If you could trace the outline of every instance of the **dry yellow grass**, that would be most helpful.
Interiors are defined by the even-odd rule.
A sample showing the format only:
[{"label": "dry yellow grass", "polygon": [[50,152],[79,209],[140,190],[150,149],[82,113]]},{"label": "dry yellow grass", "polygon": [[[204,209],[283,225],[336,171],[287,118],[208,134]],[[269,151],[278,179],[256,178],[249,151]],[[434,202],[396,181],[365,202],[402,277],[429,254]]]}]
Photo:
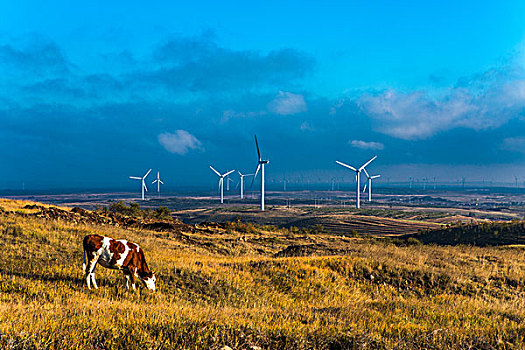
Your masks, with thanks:
[{"label": "dry yellow grass", "polygon": [[[225,345],[238,349],[249,349],[256,346],[266,349],[447,349],[474,348],[523,349],[525,328],[522,324],[525,314],[525,257],[521,248],[442,247],[418,245],[403,247],[362,239],[352,239],[323,233],[310,237],[282,230],[261,230],[243,232],[236,226],[184,233],[185,240],[172,233],[76,224],[15,214],[25,203],[7,203],[3,201],[0,206],[12,212],[0,215],[0,348],[29,349],[218,349]],[[82,239],[88,232],[136,241],[144,248],[149,265],[158,273],[158,290],[152,293],[143,288],[135,292],[125,290],[121,273],[100,268],[96,269],[100,290],[87,291],[82,274]],[[317,244],[344,249],[345,255],[273,258],[272,255],[291,244]]]},{"label": "dry yellow grass", "polygon": [[23,207],[30,206],[36,206],[48,208],[52,207],[59,208],[66,210],[71,210],[67,207],[59,207],[52,205],[26,200],[12,200],[8,199],[0,198],[0,208],[4,210],[13,212],[14,211],[20,213],[34,213],[39,210],[35,208],[31,209]]}]

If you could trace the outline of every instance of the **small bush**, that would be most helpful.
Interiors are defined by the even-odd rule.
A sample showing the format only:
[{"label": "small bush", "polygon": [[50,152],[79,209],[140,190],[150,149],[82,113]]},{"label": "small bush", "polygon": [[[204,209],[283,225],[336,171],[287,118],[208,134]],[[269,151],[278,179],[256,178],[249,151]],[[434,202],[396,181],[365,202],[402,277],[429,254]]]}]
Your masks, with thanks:
[{"label": "small bush", "polygon": [[117,213],[128,216],[142,216],[142,210],[140,209],[140,205],[136,203],[129,203],[129,205],[126,205],[126,203],[122,201],[117,201],[119,202],[112,203],[110,204],[109,209],[110,212]]},{"label": "small bush", "polygon": [[3,233],[4,235],[8,235],[16,237],[20,237],[24,234],[23,230],[20,226],[11,224],[13,225],[8,225],[8,226],[4,228]]},{"label": "small bush", "polygon": [[159,208],[155,209],[155,218],[160,219],[166,219],[166,220],[171,218],[171,212],[169,208],[164,206],[160,206]]},{"label": "small bush", "polygon": [[145,218],[152,218],[164,220],[169,220],[171,217],[171,210],[167,207],[161,206],[156,209],[141,209],[139,204],[130,202],[132,203],[127,204],[123,201],[119,201],[111,204],[109,208],[105,207],[103,208],[97,207],[97,211],[106,213],[109,209],[110,212],[116,213],[127,216]]}]

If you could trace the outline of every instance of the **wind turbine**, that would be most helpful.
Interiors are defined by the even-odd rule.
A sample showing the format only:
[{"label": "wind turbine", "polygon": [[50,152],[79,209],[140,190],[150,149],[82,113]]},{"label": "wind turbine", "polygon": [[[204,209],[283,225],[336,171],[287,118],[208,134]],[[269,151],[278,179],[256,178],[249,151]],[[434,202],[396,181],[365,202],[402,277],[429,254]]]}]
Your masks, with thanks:
[{"label": "wind turbine", "polygon": [[[363,170],[365,173],[368,179],[368,202],[371,202],[372,198],[372,179],[378,178],[382,175],[376,175],[370,176],[364,167]],[[365,185],[363,192],[365,191],[367,186]]]},{"label": "wind turbine", "polygon": [[219,186],[221,194],[221,203],[223,203],[223,200],[224,196],[223,194],[224,190],[224,178],[228,175],[235,171],[233,170],[226,172],[228,173],[222,174],[221,174],[215,169],[211,166],[210,167],[212,171],[213,171],[220,177],[219,182]]},{"label": "wind turbine", "polygon": [[255,136],[255,141],[258,154],[258,162],[254,177],[253,179],[255,179],[260,169],[261,171],[261,211],[265,211],[265,198],[264,194],[265,186],[265,164],[269,164],[269,160],[262,160],[260,152],[256,135]]},{"label": "wind turbine", "polygon": [[246,176],[250,176],[255,174],[242,174],[239,170],[238,172],[240,176],[240,198],[243,199],[244,197],[244,179],[242,179]]},{"label": "wind turbine", "polygon": [[356,173],[356,208],[359,209],[360,207],[360,172],[375,159],[378,157],[376,156],[375,156],[359,168],[357,169],[351,166],[341,162],[340,161],[336,161],[336,163],[342,166],[352,170]]},{"label": "wind turbine", "polygon": [[129,176],[129,178],[139,180],[143,181],[142,182],[141,190],[142,194],[142,200],[146,199],[145,198],[144,195],[144,191],[148,191],[145,181],[146,177],[148,176],[152,169],[149,169],[146,174],[142,177],[139,177]]},{"label": "wind turbine", "polygon": [[157,179],[152,182],[152,184],[158,183],[157,184],[157,191],[160,195],[160,184],[165,184],[161,181],[160,177],[160,173],[158,170],[157,175]]},{"label": "wind turbine", "polygon": [[230,191],[230,182],[234,182],[233,181],[228,175],[226,178],[227,187],[226,190],[229,191]]}]

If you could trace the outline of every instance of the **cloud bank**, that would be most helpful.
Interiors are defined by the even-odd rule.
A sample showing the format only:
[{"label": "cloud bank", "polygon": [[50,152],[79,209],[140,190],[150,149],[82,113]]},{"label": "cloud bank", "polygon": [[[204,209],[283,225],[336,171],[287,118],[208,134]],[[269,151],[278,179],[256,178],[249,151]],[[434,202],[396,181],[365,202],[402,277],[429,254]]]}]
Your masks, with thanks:
[{"label": "cloud bank", "polygon": [[525,70],[518,60],[497,69],[493,69],[481,74],[459,79],[456,85],[442,91],[426,91],[404,92],[392,90],[376,93],[367,93],[362,95],[356,100],[362,111],[375,120],[375,129],[380,132],[398,138],[408,140],[416,140],[427,139],[441,132],[457,128],[465,128],[477,131],[498,128],[513,119],[522,117],[525,107]]},{"label": "cloud bank", "polygon": [[308,55],[295,49],[287,48],[263,53],[255,51],[237,51],[221,47],[217,44],[213,35],[209,34],[194,38],[175,37],[170,39],[155,50],[150,70],[141,69],[128,77],[131,82],[151,85],[157,87],[162,86],[172,91],[188,91],[194,93],[209,93],[218,94],[266,89],[276,86],[287,86],[290,82],[307,76],[312,70],[314,66],[314,60]]}]

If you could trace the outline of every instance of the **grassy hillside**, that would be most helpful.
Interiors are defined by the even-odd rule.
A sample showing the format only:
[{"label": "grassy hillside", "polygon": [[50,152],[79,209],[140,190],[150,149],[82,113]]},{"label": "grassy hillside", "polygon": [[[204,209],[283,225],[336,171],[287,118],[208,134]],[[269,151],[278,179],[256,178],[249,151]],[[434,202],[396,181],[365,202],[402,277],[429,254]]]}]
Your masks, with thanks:
[{"label": "grassy hillside", "polygon": [[[156,225],[105,219],[85,219],[96,215],[89,212],[48,210],[17,202],[0,201],[0,252],[0,348],[27,349],[219,349],[226,345],[234,349],[431,349],[521,349],[525,347],[525,256],[520,248],[442,247],[419,245],[400,247],[373,239],[347,237],[321,232],[292,231],[241,223],[195,226],[166,222]],[[125,290],[122,276],[118,272],[96,268],[100,290],[88,291],[82,277],[82,239],[89,232],[135,241],[144,248],[149,265],[158,273],[158,291],[151,292],[142,288],[135,292]]]},{"label": "grassy hillside", "polygon": [[517,244],[521,245],[525,244],[525,221],[516,220],[509,222],[488,222],[464,224],[453,225],[428,231],[412,236],[424,243],[433,243],[443,245],[456,245],[461,244],[483,246],[492,246]]}]

